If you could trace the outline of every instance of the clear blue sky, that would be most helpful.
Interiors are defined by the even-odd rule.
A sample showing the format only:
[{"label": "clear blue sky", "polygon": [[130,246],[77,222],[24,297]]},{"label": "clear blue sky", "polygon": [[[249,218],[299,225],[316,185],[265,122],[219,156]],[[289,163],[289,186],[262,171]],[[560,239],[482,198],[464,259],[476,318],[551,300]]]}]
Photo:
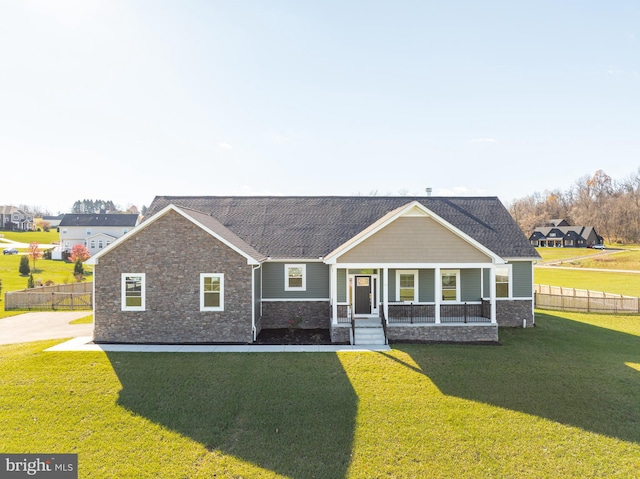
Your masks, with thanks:
[{"label": "clear blue sky", "polygon": [[76,199],[105,199],[121,205],[148,205],[155,195],[289,195],[422,194],[428,185],[436,195],[496,195],[505,202],[546,189],[568,189],[578,178],[602,169],[616,180],[635,172],[640,165],[640,2],[636,1],[351,1],[236,0],[230,1],[0,0],[0,204],[40,205],[54,212],[68,210]]}]

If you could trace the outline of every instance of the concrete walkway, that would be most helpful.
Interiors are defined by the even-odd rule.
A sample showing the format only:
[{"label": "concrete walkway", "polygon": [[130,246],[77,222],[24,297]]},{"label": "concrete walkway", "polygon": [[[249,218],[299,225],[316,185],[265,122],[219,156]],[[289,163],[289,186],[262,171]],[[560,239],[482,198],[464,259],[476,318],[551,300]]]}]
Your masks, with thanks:
[{"label": "concrete walkway", "polygon": [[72,321],[90,315],[92,311],[72,311],[68,312],[31,312],[0,319],[0,344],[7,344],[22,343],[42,340],[68,338],[72,337],[92,335],[93,331],[93,324],[68,324]]},{"label": "concrete walkway", "polygon": [[186,345],[124,344],[92,344],[93,324],[83,324],[73,325],[68,323],[92,313],[88,311],[77,312],[33,312],[0,319],[0,344],[11,344],[53,339],[74,338],[44,350],[54,352],[80,351],[125,352],[234,352],[330,352],[390,351],[390,347],[386,345],[362,345],[358,346],[342,345]]},{"label": "concrete walkway", "polygon": [[368,351],[378,352],[392,350],[388,345],[362,345],[358,346],[342,345],[166,345],[144,344],[137,345],[133,344],[93,344],[90,336],[76,338],[49,348],[44,351],[51,352],[84,351],[103,352],[155,352],[206,353],[223,353],[228,352],[241,353],[296,352],[363,352]]}]

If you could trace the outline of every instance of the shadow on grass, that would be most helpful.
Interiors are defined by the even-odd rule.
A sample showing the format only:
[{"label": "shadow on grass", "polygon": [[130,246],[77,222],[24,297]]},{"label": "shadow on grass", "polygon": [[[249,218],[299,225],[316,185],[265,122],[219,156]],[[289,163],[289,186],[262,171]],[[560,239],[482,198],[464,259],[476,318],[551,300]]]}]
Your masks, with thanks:
[{"label": "shadow on grass", "polygon": [[336,354],[316,354],[313,361],[296,361],[301,357],[297,353],[267,354],[254,353],[244,354],[187,354],[109,353],[108,357],[122,385],[118,401],[119,405],[147,419],[197,441],[211,451],[220,451],[269,470],[297,479],[316,477],[344,479],[350,463],[357,408],[357,397]]},{"label": "shadow on grass", "polygon": [[394,345],[394,349],[405,351],[444,394],[489,404],[529,414],[596,433],[640,444],[640,372],[628,364],[640,364],[640,337],[611,330],[548,314],[536,314],[536,329],[501,329],[500,336],[504,347],[496,348],[439,345],[417,347],[413,345]]}]

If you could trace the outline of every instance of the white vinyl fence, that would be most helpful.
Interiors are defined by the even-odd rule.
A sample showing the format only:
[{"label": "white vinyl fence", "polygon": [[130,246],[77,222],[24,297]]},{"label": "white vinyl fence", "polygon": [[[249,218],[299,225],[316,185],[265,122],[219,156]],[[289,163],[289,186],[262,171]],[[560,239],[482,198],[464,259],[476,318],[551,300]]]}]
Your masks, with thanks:
[{"label": "white vinyl fence", "polygon": [[554,286],[534,284],[535,308],[554,310],[582,312],[609,313],[640,313],[640,298],[602,292]]}]

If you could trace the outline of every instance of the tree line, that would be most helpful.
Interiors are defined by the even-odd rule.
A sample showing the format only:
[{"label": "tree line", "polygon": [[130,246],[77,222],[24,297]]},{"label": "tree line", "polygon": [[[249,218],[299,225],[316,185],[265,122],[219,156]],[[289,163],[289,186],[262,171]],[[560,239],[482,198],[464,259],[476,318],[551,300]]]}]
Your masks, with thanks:
[{"label": "tree line", "polygon": [[143,206],[141,212],[134,204],[125,209],[123,209],[110,200],[92,199],[84,199],[82,200],[78,200],[72,205],[71,213],[78,214],[85,214],[104,213],[108,214],[113,213],[122,213],[143,214],[146,210],[146,206]]},{"label": "tree line", "polygon": [[548,224],[551,219],[565,219],[572,225],[591,226],[610,243],[640,243],[640,167],[637,171],[620,180],[614,180],[602,170],[597,170],[593,176],[587,175],[580,178],[565,192],[556,190],[533,194],[513,201],[507,208],[527,237],[533,232],[534,228]]}]

